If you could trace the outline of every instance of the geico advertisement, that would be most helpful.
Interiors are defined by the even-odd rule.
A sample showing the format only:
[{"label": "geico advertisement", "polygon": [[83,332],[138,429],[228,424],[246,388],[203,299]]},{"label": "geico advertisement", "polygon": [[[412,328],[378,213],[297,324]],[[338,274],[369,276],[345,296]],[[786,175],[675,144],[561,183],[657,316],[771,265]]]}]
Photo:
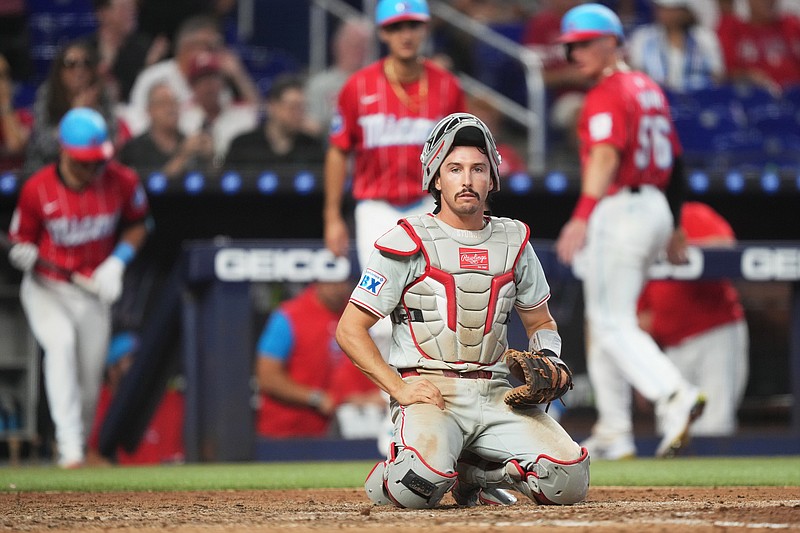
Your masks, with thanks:
[{"label": "geico advertisement", "polygon": [[[738,254],[731,250],[730,264],[726,266],[731,270],[725,274],[732,278],[740,278],[752,281],[793,281],[800,280],[800,248],[790,247],[763,247],[755,246],[741,249]],[[704,254],[701,248],[689,247],[688,252],[688,263],[680,265],[673,265],[662,259],[652,266],[649,272],[650,277],[656,279],[670,278],[680,280],[686,280],[699,279],[704,271]]]},{"label": "geico advertisement", "polygon": [[350,275],[351,267],[349,259],[345,257],[336,257],[328,249],[293,248],[253,249],[228,248],[218,251],[214,258],[214,273],[219,280],[232,282],[251,281],[259,282],[274,281],[302,282],[319,281],[337,281],[346,279]]}]

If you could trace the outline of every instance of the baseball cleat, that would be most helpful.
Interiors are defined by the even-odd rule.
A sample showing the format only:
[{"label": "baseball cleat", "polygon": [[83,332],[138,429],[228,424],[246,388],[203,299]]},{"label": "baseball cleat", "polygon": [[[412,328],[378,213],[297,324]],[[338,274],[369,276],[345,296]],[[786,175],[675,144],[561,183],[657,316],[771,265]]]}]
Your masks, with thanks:
[{"label": "baseball cleat", "polygon": [[631,459],[636,457],[636,448],[632,436],[628,434],[622,434],[612,437],[607,437],[594,435],[583,441],[580,445],[588,450],[591,459],[604,460],[618,460]]},{"label": "baseball cleat", "polygon": [[656,450],[656,457],[663,458],[673,457],[686,448],[690,440],[689,427],[702,414],[706,401],[705,396],[694,388],[687,388],[676,392],[665,401],[658,404],[659,417],[663,420],[664,434]]},{"label": "baseball cleat", "polygon": [[496,487],[488,488],[482,488],[478,486],[470,485],[466,485],[457,481],[451,490],[451,493],[457,505],[465,507],[472,507],[480,505],[512,505],[517,502],[517,498],[508,491]]}]

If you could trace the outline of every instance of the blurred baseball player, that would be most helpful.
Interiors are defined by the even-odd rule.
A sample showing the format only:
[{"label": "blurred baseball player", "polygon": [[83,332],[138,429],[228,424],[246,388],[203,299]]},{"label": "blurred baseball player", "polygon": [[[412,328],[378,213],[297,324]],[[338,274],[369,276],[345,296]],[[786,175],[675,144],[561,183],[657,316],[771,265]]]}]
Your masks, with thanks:
[{"label": "blurred baseball player", "polygon": [[595,86],[588,92],[578,125],[582,171],[581,194],[572,216],[559,235],[555,248],[561,261],[575,266],[576,274],[582,277],[588,327],[588,373],[594,390],[598,417],[589,441],[583,443],[594,457],[613,459],[635,454],[630,415],[619,410],[620,404],[630,409],[630,384],[653,403],[664,421],[665,433],[656,450],[656,456],[671,456],[687,443],[689,424],[703,411],[704,395],[688,383],[647,333],[637,326],[636,305],[650,265],[666,247],[671,262],[685,261],[685,236],[675,228],[678,219],[682,173],[680,150],[665,96],[659,87],[643,73],[631,71],[622,59],[623,28],[616,14],[602,5],[589,3],[570,9],[563,18],[561,41],[565,44],[567,56]]},{"label": "blurred baseball player", "polygon": [[[650,333],[688,380],[708,394],[708,401],[702,414],[690,428],[691,435],[710,436],[732,436],[737,428],[737,410],[746,389],[749,367],[749,335],[744,311],[737,291],[730,279],[712,280],[652,280],[645,287],[639,301],[639,320],[643,328]],[[685,202],[681,214],[680,224],[690,245],[709,247],[731,247],[737,240],[729,223],[710,206],[699,202]]]},{"label": "blurred baseball player", "polygon": [[[11,264],[24,272],[20,293],[20,298],[33,334],[44,351],[43,368],[45,390],[56,432],[59,465],[66,468],[81,466],[85,460],[85,444],[92,421],[101,384],[110,331],[111,306],[121,295],[124,270],[147,237],[148,200],[134,171],[110,160],[113,150],[105,121],[99,113],[90,108],[74,108],[63,117],[59,125],[60,157],[58,162],[45,167],[31,176],[22,188],[10,227],[10,238],[15,243],[8,253]],[[69,282],[67,272],[75,272],[88,277],[95,290],[91,293]],[[57,269],[48,268],[47,264],[57,265]]]},{"label": "blurred baseball player", "polygon": [[[434,205],[428,193],[419,189],[419,153],[434,124],[447,114],[466,110],[464,95],[456,78],[419,54],[428,34],[429,10],[426,0],[381,0],[377,3],[375,17],[380,39],[387,47],[387,56],[353,74],[340,91],[336,110],[331,124],[330,143],[325,162],[324,238],[326,247],[337,255],[347,255],[350,235],[342,211],[350,153],[354,155],[353,195],[355,199],[355,241],[359,265],[365,265],[376,239],[405,216],[430,212]],[[388,320],[383,320],[372,332],[382,352],[388,354],[391,327]],[[377,443],[383,452],[388,444],[388,434]]]},{"label": "blurred baseball player", "polygon": [[[433,214],[408,216],[379,238],[337,327],[337,341],[358,368],[390,395],[394,432],[389,457],[375,466],[364,484],[371,502],[410,508],[434,508],[450,489],[458,505],[479,504],[486,488],[515,489],[538,503],[570,504],[583,500],[589,485],[589,462],[586,450],[578,446],[558,423],[534,404],[559,398],[571,385],[571,373],[560,358],[561,341],[547,304],[550,293],[542,268],[528,240],[530,230],[520,221],[485,216],[488,193],[499,190],[498,167],[500,160],[491,131],[475,116],[458,112],[440,120],[429,136],[422,153],[423,170],[422,189],[431,193],[437,204]],[[507,350],[507,319],[515,308],[530,337],[530,348],[539,354]],[[387,363],[368,332],[378,320],[388,316],[392,317],[392,344]],[[510,371],[526,380],[523,386],[512,389],[508,379]]]}]

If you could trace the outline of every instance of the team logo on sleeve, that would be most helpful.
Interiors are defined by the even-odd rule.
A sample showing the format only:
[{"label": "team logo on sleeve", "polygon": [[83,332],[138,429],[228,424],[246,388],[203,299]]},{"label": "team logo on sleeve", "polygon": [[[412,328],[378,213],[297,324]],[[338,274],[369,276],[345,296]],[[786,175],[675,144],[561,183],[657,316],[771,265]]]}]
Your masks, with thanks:
[{"label": "team logo on sleeve", "polygon": [[488,250],[484,249],[459,248],[459,256],[460,268],[465,269],[488,271],[489,267],[489,261]]},{"label": "team logo on sleeve", "polygon": [[344,129],[344,120],[341,114],[337,108],[331,120],[330,124],[329,133],[332,135],[336,135],[341,133]]},{"label": "team logo on sleeve", "polygon": [[366,269],[362,275],[362,276],[357,287],[375,296],[377,296],[383,286],[386,282],[386,278],[380,274],[370,269]]},{"label": "team logo on sleeve", "polygon": [[590,136],[593,141],[598,141],[606,139],[611,136],[613,121],[610,113],[599,113],[592,116],[589,120],[589,130]]}]

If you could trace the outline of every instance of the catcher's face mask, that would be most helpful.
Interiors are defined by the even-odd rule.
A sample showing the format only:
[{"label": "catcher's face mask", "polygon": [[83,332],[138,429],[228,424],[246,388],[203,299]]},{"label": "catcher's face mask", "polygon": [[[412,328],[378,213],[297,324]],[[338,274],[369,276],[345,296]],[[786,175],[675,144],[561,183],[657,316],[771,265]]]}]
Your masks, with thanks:
[{"label": "catcher's face mask", "polygon": [[442,119],[433,129],[424,146],[420,157],[423,172],[422,189],[427,191],[432,180],[437,174],[442,163],[449,153],[452,147],[464,145],[485,148],[488,158],[495,192],[500,189],[498,168],[502,160],[497,148],[493,137],[487,126],[474,115],[467,113],[454,113]]}]

